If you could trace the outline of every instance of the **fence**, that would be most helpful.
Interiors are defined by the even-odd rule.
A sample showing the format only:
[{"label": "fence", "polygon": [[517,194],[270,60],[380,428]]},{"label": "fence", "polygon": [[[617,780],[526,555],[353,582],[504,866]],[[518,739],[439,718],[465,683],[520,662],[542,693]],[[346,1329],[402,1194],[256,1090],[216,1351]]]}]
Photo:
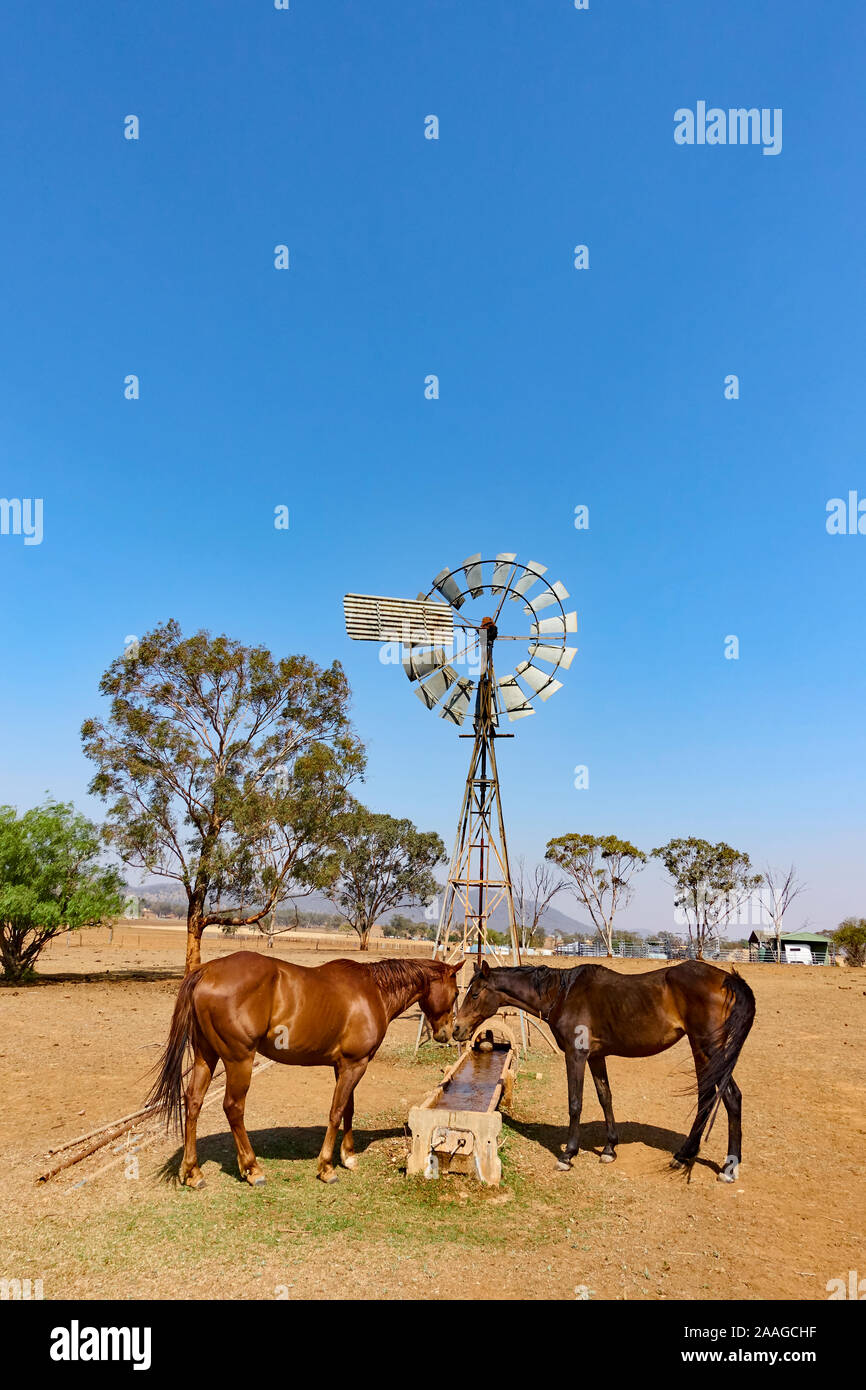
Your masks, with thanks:
[{"label": "fence", "polygon": [[[146,925],[123,919],[111,927],[86,929],[56,936],[46,949],[51,954],[88,947],[183,952],[185,942],[185,925],[158,921]],[[360,952],[360,941],[356,934],[291,930],[275,933],[270,947],[265,933],[229,935],[208,930],[203,939],[204,954],[225,954],[240,950],[271,951],[278,953],[305,951],[343,956]],[[614,939],[614,958],[631,958],[672,962],[696,958],[695,947],[666,948],[655,942],[633,942]],[[369,938],[366,954],[374,956],[404,956],[429,959],[432,954],[432,942],[378,937]],[[703,958],[710,962],[776,962],[775,951],[763,945],[722,950],[707,946]],[[551,954],[576,958],[607,959],[606,948],[599,942],[559,943]],[[835,965],[837,953],[832,941],[824,959],[813,950],[813,965]],[[524,950],[524,956],[550,955],[550,950]],[[501,952],[508,955],[510,948],[504,947]]]},{"label": "fence", "polygon": [[[671,947],[667,948],[652,942],[623,942],[615,939],[613,943],[614,958],[630,958],[656,960],[672,962],[698,958],[695,946],[679,948]],[[767,947],[748,946],[725,949],[706,945],[703,956],[704,961],[724,963],[778,963],[775,951]],[[556,954],[574,957],[607,958],[606,948],[599,942],[585,943],[562,943],[556,947]],[[812,965],[832,965],[836,963],[836,949],[830,942],[826,954],[812,951]],[[783,954],[782,964],[793,964],[785,959]]]},{"label": "fence", "polygon": [[[147,925],[125,920],[108,927],[91,928],[59,934],[46,946],[46,952],[55,955],[84,948],[120,948],[157,951],[177,951],[182,955],[185,949],[185,927],[157,921]],[[202,940],[204,954],[226,954],[240,950],[269,951],[276,953],[306,951],[344,955],[360,952],[360,941],[356,933],[316,933],[309,931],[275,932],[271,947],[265,933],[227,934],[208,930]],[[433,942],[375,937],[369,940],[365,954],[376,956],[404,956],[428,958],[432,955]]]},{"label": "fence", "polygon": [[[238,935],[232,936],[221,933],[219,937],[207,937],[204,944],[217,947],[221,952],[228,953],[239,950],[275,951],[306,950],[342,955],[361,951],[360,940],[354,932],[350,935],[346,933],[315,934],[308,932],[290,933],[274,933],[272,947],[268,943],[268,937],[263,934]],[[434,944],[429,941],[412,941],[399,938],[386,938],[376,937],[368,940],[365,954],[418,956],[430,959]]]},{"label": "fence", "polygon": [[[615,958],[653,959],[671,961],[695,959],[697,954],[695,947],[665,947],[658,943],[613,940],[613,954]],[[608,952],[601,942],[579,943],[562,943],[556,949],[557,955],[597,958],[607,958]],[[749,960],[748,948],[734,948],[723,952],[708,946],[704,953],[704,960]]]}]

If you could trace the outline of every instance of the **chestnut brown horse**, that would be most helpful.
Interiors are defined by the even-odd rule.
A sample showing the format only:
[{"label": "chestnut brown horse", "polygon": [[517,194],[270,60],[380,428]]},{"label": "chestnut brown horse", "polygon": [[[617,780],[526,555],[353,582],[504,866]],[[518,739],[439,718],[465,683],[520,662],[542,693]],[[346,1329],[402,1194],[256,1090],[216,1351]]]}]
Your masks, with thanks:
[{"label": "chestnut brown horse", "polygon": [[196,1122],[218,1058],[223,1061],[226,1077],[224,1110],[235,1139],[241,1175],[254,1187],[265,1182],[244,1125],[244,1106],[256,1054],[287,1065],[333,1066],[336,1082],[325,1139],[319,1155],[317,1177],[328,1183],[338,1179],[332,1161],[335,1140],[342,1121],[344,1134],[339,1156],[348,1169],[356,1166],[352,1128],[355,1088],[381,1044],[391,1020],[418,1001],[438,1042],[450,1041],[460,962],[450,967],[441,961],[388,959],[367,963],[339,959],[310,969],[243,950],[208,963],[184,977],[175,1006],[168,1042],[157,1066],[159,1073],[147,1103],[181,1127],[185,1054],[190,1046],[194,1059],[185,1095],[184,1153],[180,1171],[180,1181],[197,1190],[205,1182],[197,1162]]},{"label": "chestnut brown horse", "polygon": [[541,967],[490,968],[485,960],[473,976],[457,1016],[454,1040],[469,1039],[477,1025],[508,1003],[545,1019],[566,1058],[570,1120],[567,1142],[557,1168],[568,1169],[578,1148],[585,1065],[589,1066],[606,1121],[607,1139],[600,1161],[613,1162],[618,1141],[605,1058],[609,1056],[640,1057],[657,1054],[687,1035],[692,1051],[697,1075],[698,1103],[692,1130],[673,1158],[671,1167],[690,1169],[697,1156],[701,1140],[720,1103],[724,1103],[728,1116],[728,1155],[717,1179],[733,1183],[741,1160],[741,1093],[733,1078],[733,1070],[754,1018],[755,1002],[751,988],[735,971],[727,972],[700,961],[688,961],[636,975],[620,974],[596,963],[563,970]]}]

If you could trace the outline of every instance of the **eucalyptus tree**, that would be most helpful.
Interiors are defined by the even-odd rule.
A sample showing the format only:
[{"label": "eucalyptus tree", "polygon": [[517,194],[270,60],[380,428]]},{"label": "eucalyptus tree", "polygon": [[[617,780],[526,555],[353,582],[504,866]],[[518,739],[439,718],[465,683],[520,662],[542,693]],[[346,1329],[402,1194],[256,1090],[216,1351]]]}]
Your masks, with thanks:
[{"label": "eucalyptus tree", "polygon": [[736,916],[739,908],[763,883],[763,875],[753,872],[749,855],[722,842],[712,844],[702,839],[691,837],[671,840],[651,853],[665,868],[675,891],[674,904],[680,910],[697,958],[702,959],[705,944]]},{"label": "eucalyptus tree", "polygon": [[605,946],[608,957],[613,955],[613,925],[616,912],[630,901],[633,891],[632,878],[647,863],[647,855],[630,842],[611,835],[605,836],[573,833],[549,840],[544,858],[557,865],[572,882],[572,891],[587,911]]},{"label": "eucalyptus tree", "polygon": [[110,665],[99,685],[110,704],[106,718],[87,719],[82,728],[83,750],[98,768],[89,788],[108,802],[105,838],[126,864],[181,884],[187,901],[187,972],[201,964],[201,937],[207,926],[234,927],[259,923],[287,898],[316,886],[332,840],[335,821],[350,803],[349,786],[363,771],[365,753],[348,720],[349,685],[338,661],[325,669],[303,654],[276,658],[266,649],[200,631],[185,638],[175,620],[156,627]]},{"label": "eucalyptus tree", "polygon": [[446,859],[444,844],[437,832],[420,832],[411,821],[373,812],[357,803],[337,819],[336,847],[330,858],[326,894],[345,916],[347,922],[360,938],[360,950],[366,950],[372,929],[385,913],[407,904],[427,905],[439,889],[432,870]]}]

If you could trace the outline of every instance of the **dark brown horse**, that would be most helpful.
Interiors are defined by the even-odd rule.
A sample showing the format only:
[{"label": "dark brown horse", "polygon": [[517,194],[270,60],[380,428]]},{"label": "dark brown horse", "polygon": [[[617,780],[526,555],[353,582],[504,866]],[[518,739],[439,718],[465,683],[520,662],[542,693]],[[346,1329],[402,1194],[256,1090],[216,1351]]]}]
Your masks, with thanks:
[{"label": "dark brown horse", "polygon": [[478,1025],[508,1003],[545,1019],[566,1058],[570,1121],[566,1147],[557,1167],[567,1170],[579,1148],[579,1130],[585,1067],[589,1066],[606,1120],[607,1140],[600,1160],[612,1163],[618,1141],[605,1058],[609,1056],[642,1057],[662,1052],[687,1035],[697,1071],[698,1106],[690,1133],[673,1158],[671,1167],[690,1168],[697,1156],[704,1130],[721,1102],[728,1113],[728,1153],[719,1181],[735,1181],[741,1157],[741,1093],[733,1078],[733,1070],[756,1013],[754,995],[742,976],[698,961],[688,961],[637,975],[623,975],[595,963],[564,970],[545,967],[490,968],[486,962],[475,972],[458,1013],[453,1035],[456,1040],[467,1039]]},{"label": "dark brown horse", "polygon": [[238,952],[210,962],[187,975],[180,988],[173,1015],[168,1043],[158,1064],[159,1074],[147,1103],[181,1127],[185,1053],[190,1045],[194,1059],[186,1091],[185,1138],[180,1180],[190,1187],[199,1189],[205,1181],[197,1163],[196,1122],[218,1058],[224,1062],[226,1077],[224,1109],[235,1139],[241,1175],[253,1186],[264,1182],[244,1125],[244,1106],[256,1054],[289,1065],[333,1067],[336,1083],[325,1140],[319,1155],[317,1177],[328,1183],[339,1177],[332,1164],[333,1148],[342,1121],[344,1134],[339,1156],[346,1168],[356,1167],[352,1129],[354,1090],[379,1047],[393,1018],[418,1001],[438,1042],[450,1041],[460,963],[387,959],[371,963],[337,960],[310,969],[250,952]]}]

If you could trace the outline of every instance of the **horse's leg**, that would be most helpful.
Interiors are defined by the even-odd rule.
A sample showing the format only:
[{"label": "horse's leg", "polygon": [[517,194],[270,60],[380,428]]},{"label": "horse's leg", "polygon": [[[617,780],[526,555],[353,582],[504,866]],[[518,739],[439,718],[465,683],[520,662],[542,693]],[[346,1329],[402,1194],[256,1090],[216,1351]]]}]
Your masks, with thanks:
[{"label": "horse's leg", "polygon": [[595,1084],[598,1097],[603,1110],[607,1131],[607,1140],[601,1156],[601,1162],[613,1162],[616,1158],[616,1146],[619,1140],[613,1113],[612,1096],[607,1071],[605,1058],[600,1055],[590,1055],[588,1062]]},{"label": "horse's leg", "polygon": [[255,1055],[254,1051],[246,1059],[239,1061],[226,1061],[226,1088],[223,1107],[236,1142],[239,1169],[242,1175],[250,1185],[262,1185],[265,1181],[265,1176],[258,1164],[244,1124],[245,1100],[250,1083]]},{"label": "horse's leg", "polygon": [[197,1163],[196,1131],[198,1118],[204,1097],[210,1084],[217,1057],[216,1051],[203,1039],[197,1046],[190,1080],[185,1095],[185,1115],[184,1152],[179,1174],[180,1182],[193,1189],[200,1189],[206,1181]]},{"label": "horse's leg", "polygon": [[317,1165],[317,1178],[329,1183],[336,1181],[339,1175],[335,1170],[332,1162],[334,1146],[342,1118],[355,1087],[363,1075],[367,1065],[367,1060],[359,1063],[344,1063],[334,1068],[337,1075],[337,1081],[329,1114],[329,1122]]},{"label": "horse's leg", "polygon": [[728,1118],[728,1149],[725,1163],[718,1175],[718,1181],[731,1183],[737,1180],[741,1155],[742,1115],[742,1098],[740,1089],[732,1077],[722,1095]]},{"label": "horse's leg", "polygon": [[[358,1160],[355,1153],[353,1129],[354,1101],[354,1088],[350,1093],[344,1107],[342,1120],[343,1130],[343,1138],[340,1149],[340,1156],[343,1166],[350,1170],[356,1168]],[[339,1069],[334,1067],[335,1079],[339,1082]]]},{"label": "horse's leg", "polygon": [[671,1168],[690,1167],[696,1159],[705,1127],[707,1123],[716,1093],[716,1088],[706,1080],[706,1071],[708,1060],[708,1054],[702,1047],[690,1039],[695,1064],[698,1089],[698,1101],[696,1115],[689,1134],[671,1161]]},{"label": "horse's leg", "polygon": [[579,1148],[579,1131],[587,1051],[572,1044],[566,1049],[566,1066],[568,1082],[569,1108],[569,1130],[567,1142],[562,1156],[557,1163],[557,1169],[568,1170],[571,1166],[571,1161]]}]

